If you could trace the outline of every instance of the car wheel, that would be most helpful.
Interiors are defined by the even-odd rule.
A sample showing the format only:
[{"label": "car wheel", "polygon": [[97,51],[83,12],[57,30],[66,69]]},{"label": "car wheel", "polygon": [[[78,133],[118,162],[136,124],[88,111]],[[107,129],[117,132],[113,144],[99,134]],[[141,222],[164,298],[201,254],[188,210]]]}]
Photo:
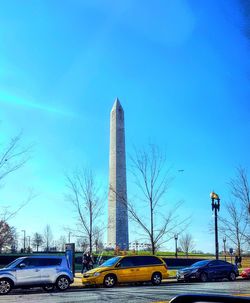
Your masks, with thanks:
[{"label": "car wheel", "polygon": [[208,280],[207,274],[203,272],[200,274],[200,281],[203,282],[207,282]]},{"label": "car wheel", "polygon": [[162,280],[162,276],[161,274],[157,272],[158,273],[154,273],[152,276],[151,281],[153,285],[160,285]]},{"label": "car wheel", "polygon": [[44,291],[49,292],[53,291],[55,287],[53,284],[47,284],[49,285],[45,285],[42,287]]},{"label": "car wheel", "polygon": [[61,291],[64,291],[69,288],[70,284],[70,281],[68,277],[66,276],[61,276],[57,279],[56,284],[56,288]]},{"label": "car wheel", "polygon": [[235,281],[236,279],[236,274],[234,272],[230,272],[229,277],[230,282],[231,281]]},{"label": "car wheel", "polygon": [[104,286],[110,288],[112,287],[116,284],[117,280],[115,275],[109,274],[105,276],[103,283]]},{"label": "car wheel", "polygon": [[12,288],[12,282],[11,284],[10,280],[6,279],[0,279],[0,295],[2,295],[6,294],[10,292]]}]

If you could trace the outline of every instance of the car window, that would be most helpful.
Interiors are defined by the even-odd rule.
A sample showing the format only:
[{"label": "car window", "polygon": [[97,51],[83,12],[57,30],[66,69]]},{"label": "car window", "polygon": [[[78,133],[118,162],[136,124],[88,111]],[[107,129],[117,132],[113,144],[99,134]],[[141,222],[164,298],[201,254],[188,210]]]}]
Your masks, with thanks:
[{"label": "car window", "polygon": [[135,266],[134,260],[132,260],[136,258],[130,257],[127,257],[123,258],[120,262],[120,266],[118,267],[122,268],[127,267],[131,267]]},{"label": "car window", "polygon": [[229,264],[223,261],[219,260],[217,261],[217,265],[223,266],[227,266]]},{"label": "car window", "polygon": [[224,265],[222,264],[223,262],[218,261],[220,260],[214,260],[216,261],[211,261],[213,262],[209,263],[209,267],[214,267]]},{"label": "car window", "polygon": [[205,260],[203,261],[199,261],[192,264],[191,267],[202,267],[208,265],[210,261],[209,260]]},{"label": "car window", "polygon": [[43,258],[39,259],[36,260],[40,260],[38,262],[38,266],[44,267],[51,266],[57,266],[61,265],[62,259],[60,258]]},{"label": "car window", "polygon": [[134,263],[138,266],[142,266],[153,265],[162,264],[162,261],[156,257],[152,256],[138,256],[140,257],[135,257],[134,259]]},{"label": "car window", "polygon": [[32,258],[26,258],[22,260],[17,264],[16,268],[17,267],[20,267],[20,264],[25,264],[25,267],[31,267],[38,266],[38,259]]}]

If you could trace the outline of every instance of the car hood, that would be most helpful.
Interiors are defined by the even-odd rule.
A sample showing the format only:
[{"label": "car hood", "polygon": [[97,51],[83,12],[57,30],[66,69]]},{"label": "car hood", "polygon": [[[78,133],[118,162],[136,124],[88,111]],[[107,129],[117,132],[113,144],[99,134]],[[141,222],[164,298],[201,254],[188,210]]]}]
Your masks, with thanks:
[{"label": "car hood", "polygon": [[97,272],[100,272],[112,269],[109,267],[98,267],[96,268],[95,268],[84,273],[85,274],[90,274],[91,275]]},{"label": "car hood", "polygon": [[184,268],[182,268],[182,269],[178,271],[180,272],[185,272],[183,273],[187,272],[190,272],[196,270],[197,270],[201,267],[188,267]]}]

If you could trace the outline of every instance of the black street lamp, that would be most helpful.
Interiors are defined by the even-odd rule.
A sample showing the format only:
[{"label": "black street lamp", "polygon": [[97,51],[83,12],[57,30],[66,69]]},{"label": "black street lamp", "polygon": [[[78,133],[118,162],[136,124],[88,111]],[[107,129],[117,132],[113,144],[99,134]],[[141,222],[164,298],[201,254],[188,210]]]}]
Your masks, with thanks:
[{"label": "black street lamp", "polygon": [[210,195],[210,197],[212,201],[212,211],[214,211],[215,215],[215,248],[216,260],[220,259],[219,258],[219,252],[218,235],[218,217],[217,213],[220,209],[220,199],[217,193],[212,192]]},{"label": "black street lamp", "polygon": [[225,262],[226,260],[226,236],[224,236],[223,239],[224,248]]},{"label": "black street lamp", "polygon": [[176,234],[174,235],[175,243],[175,258],[179,257],[178,256],[177,245],[178,238],[178,234]]}]

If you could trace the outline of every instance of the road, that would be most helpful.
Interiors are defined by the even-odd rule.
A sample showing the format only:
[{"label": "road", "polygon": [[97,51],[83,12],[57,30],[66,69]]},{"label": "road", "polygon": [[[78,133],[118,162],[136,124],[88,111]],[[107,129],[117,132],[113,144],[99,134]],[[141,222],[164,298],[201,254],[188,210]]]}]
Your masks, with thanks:
[{"label": "road", "polygon": [[193,283],[165,283],[158,287],[149,285],[137,286],[121,286],[110,289],[100,288],[82,288],[72,289],[65,292],[44,293],[41,289],[25,290],[14,290],[9,295],[0,297],[0,303],[11,303],[15,302],[22,303],[20,302],[31,303],[35,302],[54,303],[73,303],[86,302],[90,303],[99,302],[111,302],[118,303],[122,302],[131,303],[142,303],[163,301],[167,301],[177,295],[187,293],[208,293],[239,295],[246,295],[250,296],[250,281],[239,280],[231,283],[227,281],[223,282]]}]

